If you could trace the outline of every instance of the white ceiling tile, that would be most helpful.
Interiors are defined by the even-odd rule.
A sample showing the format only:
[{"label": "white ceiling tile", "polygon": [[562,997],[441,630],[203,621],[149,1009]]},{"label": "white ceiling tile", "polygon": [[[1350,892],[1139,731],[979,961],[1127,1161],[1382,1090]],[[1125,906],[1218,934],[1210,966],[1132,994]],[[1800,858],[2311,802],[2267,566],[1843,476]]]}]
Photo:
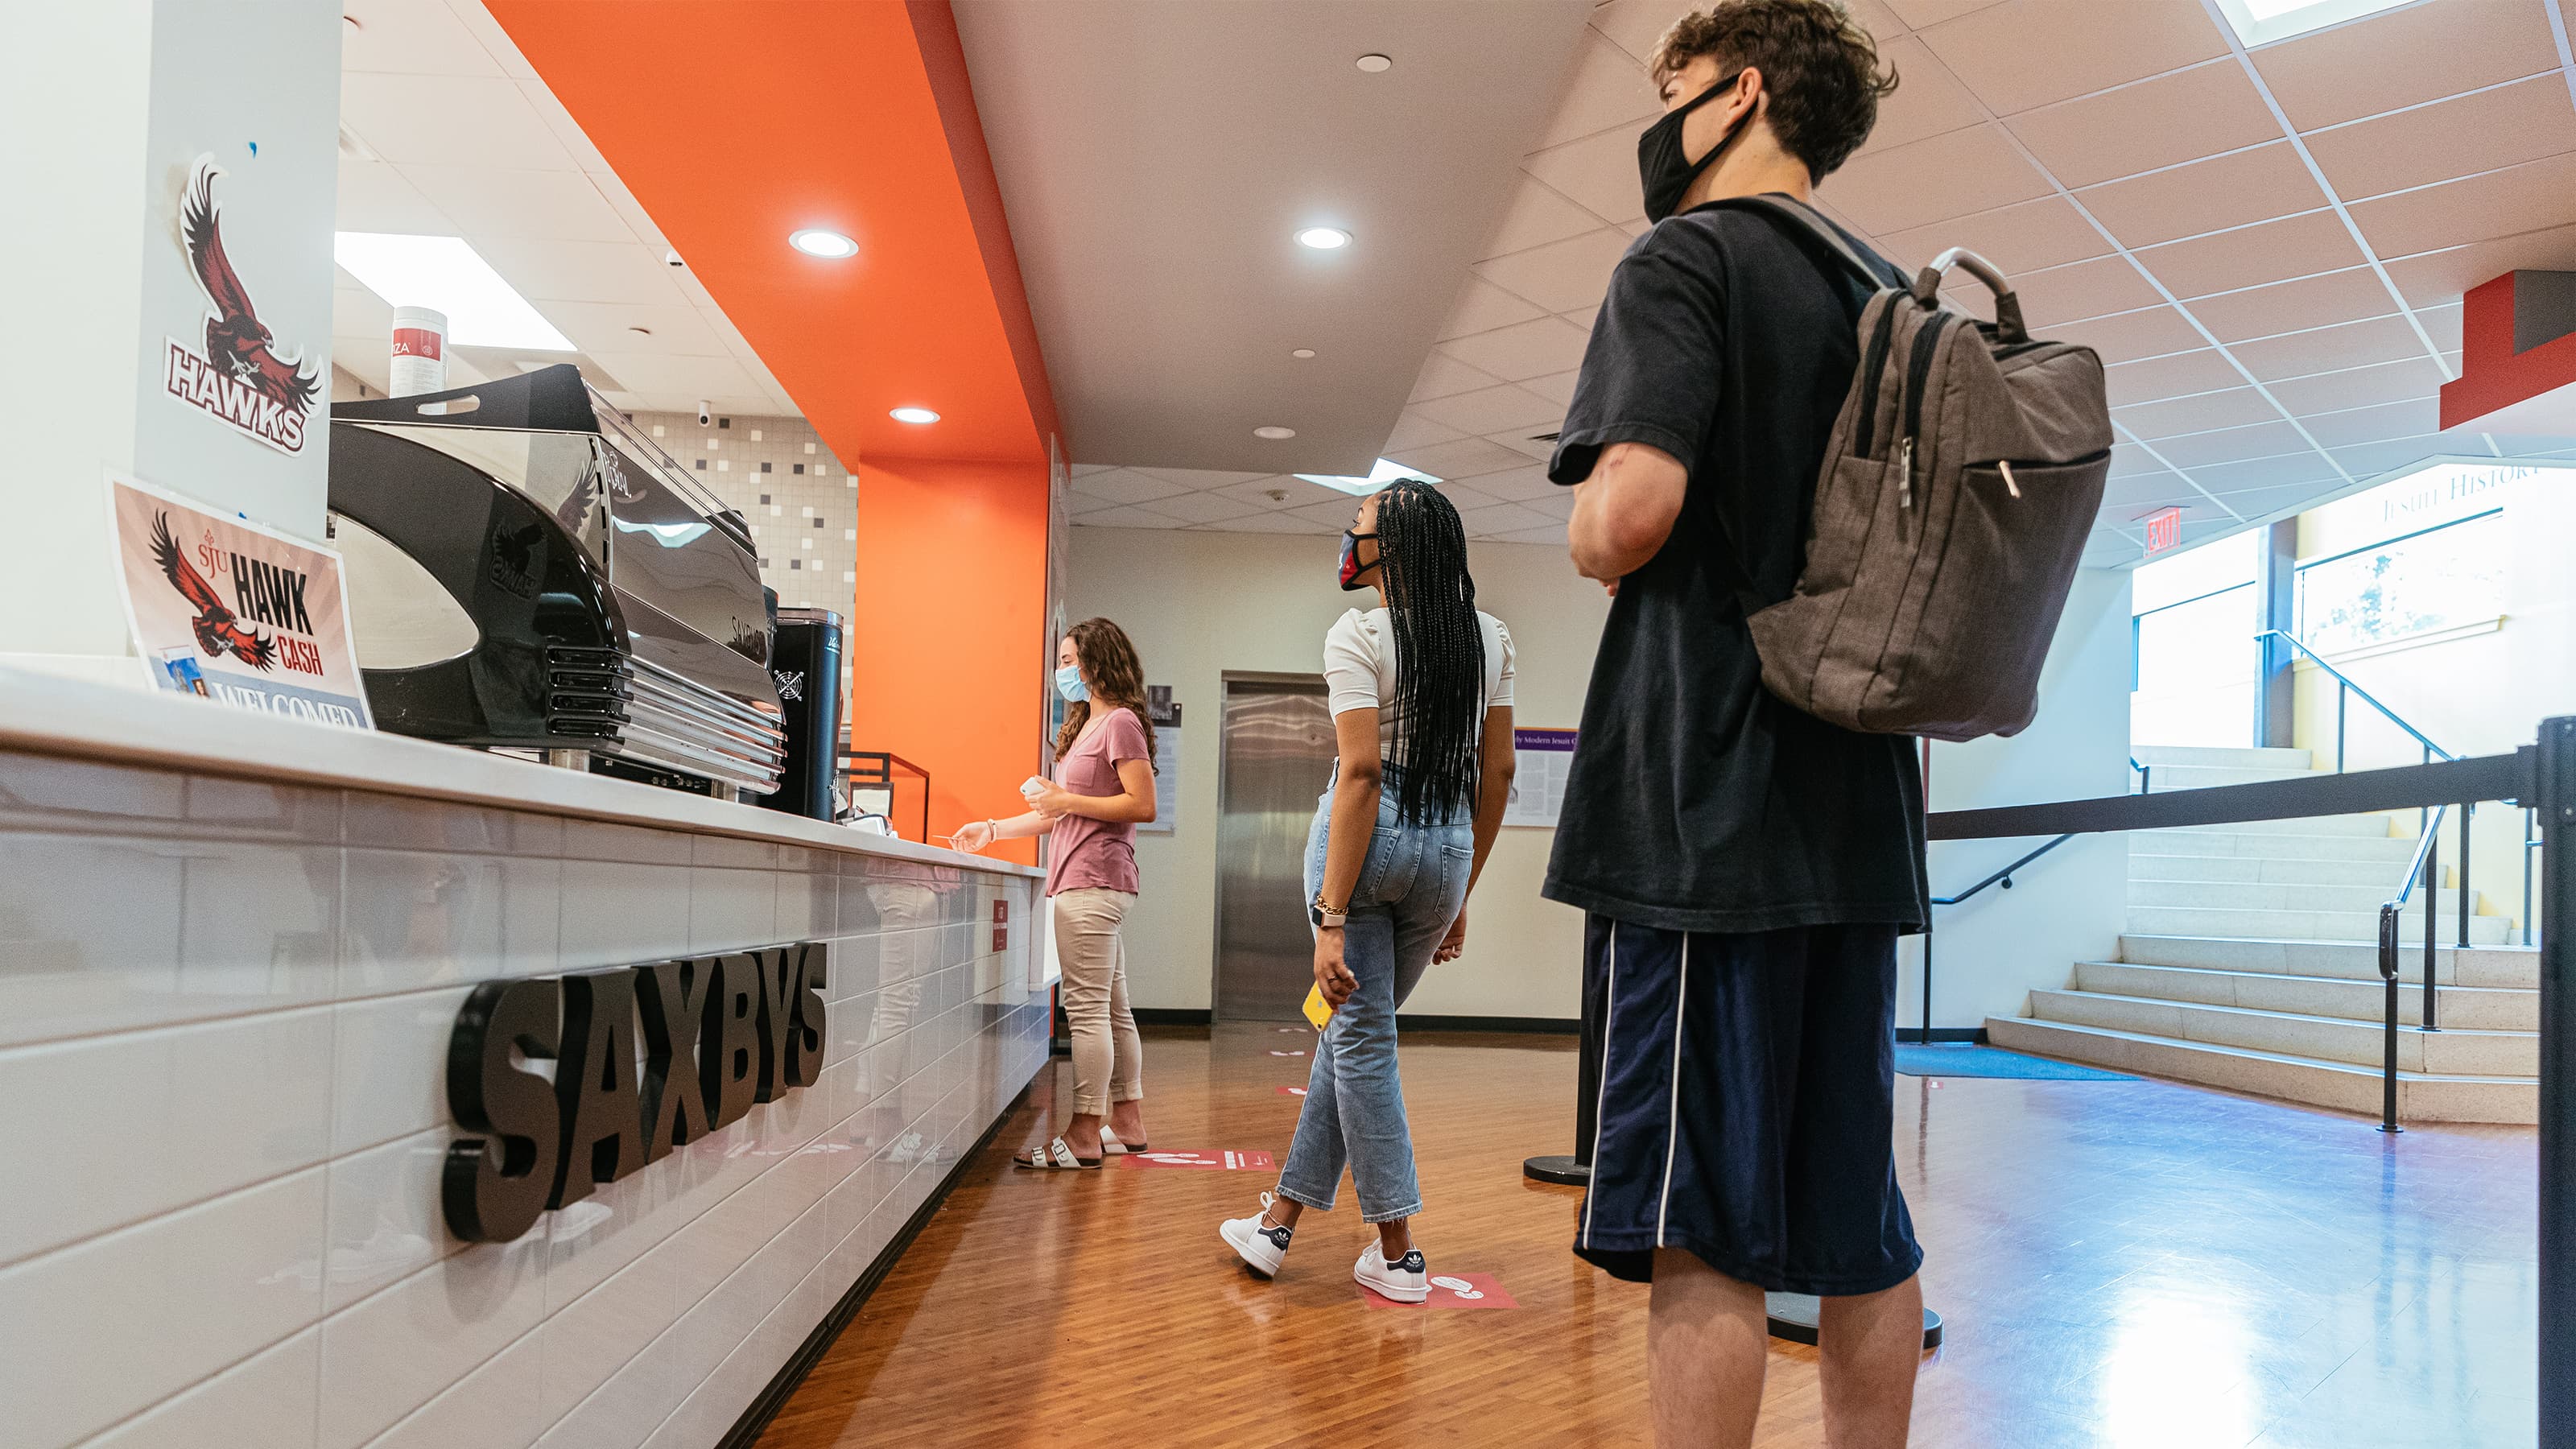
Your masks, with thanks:
[{"label": "white ceiling tile", "polygon": [[1886,5],[1905,26],[1918,31],[1996,5],[2000,0],[1886,0]]},{"label": "white ceiling tile", "polygon": [[2319,444],[2331,450],[2366,443],[2429,434],[2439,431],[2438,401],[2420,398],[2388,404],[2357,406],[2346,410],[2317,412],[2301,417],[2301,424]]},{"label": "white ceiling tile", "polygon": [[2111,480],[2106,484],[2102,505],[2105,515],[2129,516],[2134,510],[2150,510],[2188,500],[2197,500],[2200,496],[2180,475],[2163,470]]},{"label": "white ceiling tile", "polygon": [[2286,140],[2164,170],[2078,190],[2077,197],[2113,235],[2129,247],[2141,247],[2315,209],[2327,200]]},{"label": "white ceiling tile", "polygon": [[1137,467],[1133,471],[1195,490],[1215,489],[1277,476],[1273,474],[1159,467]]},{"label": "white ceiling tile", "polygon": [[1439,351],[1496,379],[1515,382],[1579,367],[1588,339],[1587,331],[1552,315],[1519,324],[1440,343]]},{"label": "white ceiling tile", "polygon": [[1488,507],[1511,501],[1486,493],[1472,483],[1444,479],[1438,486],[1438,491],[1452,502],[1453,506],[1462,512],[1475,508]]},{"label": "white ceiling tile", "polygon": [[[2465,292],[2506,272],[2519,269],[2576,270],[2576,226],[2559,226],[2386,261],[2386,271],[2409,303],[2421,311],[2439,306],[2455,310]],[[2453,322],[2445,347],[2458,346],[2457,322]]]},{"label": "white ceiling tile", "polygon": [[[2035,327],[2053,327],[2060,323],[2133,311],[2158,305],[2163,300],[2128,260],[2114,255],[2026,273],[2011,278],[2028,322]],[[1973,283],[1961,289],[1978,315],[1991,318],[1992,310],[1985,287]]]},{"label": "white ceiling tile", "polygon": [[2570,219],[2569,197],[2576,194],[2576,153],[2555,156],[2399,194],[2351,203],[2349,210],[2374,250],[2385,259],[2566,225]]},{"label": "white ceiling tile", "polygon": [[1258,510],[1272,510],[1288,507],[1307,499],[1316,486],[1283,474],[1210,491],[1210,496],[1227,499]]},{"label": "white ceiling tile", "polygon": [[1556,488],[1547,496],[1526,501],[1524,505],[1560,523],[1570,519],[1574,504],[1573,490],[1569,488]]},{"label": "white ceiling tile", "polygon": [[369,162],[344,154],[338,158],[338,187],[335,205],[336,230],[423,235],[455,235],[461,230],[390,163]]},{"label": "white ceiling tile", "polygon": [[1600,303],[1610,275],[1632,240],[1615,228],[1604,228],[1570,239],[1477,263],[1474,270],[1482,279],[1552,313]]},{"label": "white ceiling tile", "polygon": [[343,86],[342,119],[379,157],[397,163],[488,165],[501,156],[526,169],[578,170],[578,166],[525,97],[518,82],[502,76],[468,77],[369,73]]},{"label": "white ceiling tile", "polygon": [[1566,539],[1565,525],[1561,523],[1552,523],[1544,527],[1529,529],[1496,536],[1490,542],[1547,546],[1564,546]]},{"label": "white ceiling tile", "polygon": [[507,33],[491,15],[482,0],[445,0],[448,7],[469,32],[484,46],[503,73],[519,79],[535,79],[536,72]]},{"label": "white ceiling tile", "polygon": [[1448,319],[1440,330],[1439,341],[1528,320],[1543,315],[1543,310],[1472,275],[1465,279]]},{"label": "white ceiling tile", "polygon": [[657,225],[618,176],[612,171],[587,173],[593,184],[626,224],[636,240],[658,250],[667,249],[667,242]]},{"label": "white ceiling tile", "polygon": [[1917,268],[1951,246],[1965,246],[2011,275],[2108,255],[2114,248],[2064,197],[2050,195],[1973,215],[1958,217],[1883,237],[1885,254],[1902,265]]},{"label": "white ceiling tile", "polygon": [[1921,37],[1959,79],[1999,115],[2009,115],[2227,54],[2227,41],[2197,0],[2011,0],[1926,29]]},{"label": "white ceiling tile", "polygon": [[641,244],[565,241],[513,238],[487,238],[476,248],[515,289],[539,305],[550,300],[640,303],[650,305],[680,305],[686,300],[670,276],[672,269]]},{"label": "white ceiling tile", "polygon": [[1644,218],[1634,135],[1615,131],[1531,153],[1522,161],[1522,169],[1595,214],[1617,223]]},{"label": "white ceiling tile", "polygon": [[2247,520],[2264,521],[2292,515],[2346,486],[2340,475],[2327,480],[2217,493],[2218,501]]},{"label": "white ceiling tile", "polygon": [[[2447,352],[2459,350],[2462,346],[2462,303],[2455,301],[2447,305],[2439,306],[2415,305],[2415,315],[2437,347]],[[2354,359],[2358,361],[2376,359]]]},{"label": "white ceiling tile", "polygon": [[1174,529],[1182,526],[1177,520],[1136,507],[1114,507],[1080,515],[1074,521],[1077,526],[1134,529]]},{"label": "white ceiling tile", "polygon": [[1176,495],[1139,505],[1147,511],[1164,515],[1183,523],[1194,524],[1220,523],[1268,511],[1213,492],[1196,492]]},{"label": "white ceiling tile", "polygon": [[1601,35],[1587,29],[1577,58],[1569,73],[1556,110],[1540,138],[1539,146],[1554,145],[1613,128],[1625,128],[1631,135],[1661,110],[1660,101],[1637,61]]},{"label": "white ceiling tile", "polygon": [[[681,355],[734,356],[731,347],[698,309],[684,306],[657,306],[549,301],[544,315],[586,352],[638,352]],[[767,369],[754,367],[758,359],[736,357],[760,379]],[[647,329],[643,335],[631,330],[638,326]]]},{"label": "white ceiling tile", "polygon": [[2281,138],[2281,129],[2243,68],[2231,55],[2201,65],[2015,115],[2008,124],[2050,172],[2068,187],[2079,187],[2158,169]]},{"label": "white ceiling tile", "polygon": [[1488,257],[1507,254],[1575,236],[1603,225],[1605,221],[1524,173],[1516,173],[1512,196],[1481,256]]},{"label": "white ceiling tile", "polygon": [[1554,435],[1557,424],[1551,423],[1542,428],[1532,427],[1508,429],[1485,435],[1485,440],[1512,451],[1520,453],[1523,457],[1544,462],[1551,458],[1555,449]]},{"label": "white ceiling tile", "polygon": [[658,397],[727,398],[758,399],[761,389],[745,369],[731,357],[662,356],[629,352],[600,352],[587,354],[619,380],[628,391]]},{"label": "white ceiling tile", "polygon": [[2247,426],[2279,417],[2279,412],[2250,386],[2112,409],[2112,419],[2134,435],[2151,442],[2170,436]]},{"label": "white ceiling tile", "polygon": [[1408,401],[1416,402],[1493,385],[1503,379],[1482,372],[1451,355],[1443,348],[1435,347],[1420,369]]},{"label": "white ceiling tile", "polygon": [[2340,217],[2330,210],[2319,210],[2137,251],[2137,259],[2176,296],[2186,299],[2363,265],[2367,260]]},{"label": "white ceiling tile", "polygon": [[1562,415],[1561,407],[1518,386],[1501,386],[1419,404],[1415,410],[1435,421],[1470,433],[1491,434],[1525,426],[1534,428],[1555,423]]},{"label": "white ceiling tile", "polygon": [[1073,481],[1073,492],[1111,504],[1132,505],[1192,492],[1189,487],[1134,469],[1119,469],[1104,473],[1087,475]]},{"label": "white ceiling tile", "polygon": [[1289,513],[1279,512],[1252,515],[1219,523],[1194,526],[1193,531],[1290,534],[1314,536],[1338,533],[1350,522],[1347,517],[1329,524],[1312,522]]},{"label": "white ceiling tile", "polygon": [[2446,379],[2432,360],[2419,354],[2415,357],[2267,384],[2274,397],[2295,416],[2369,406],[2380,406],[2433,397]]},{"label": "white ceiling tile", "polygon": [[2048,181],[2019,154],[1997,126],[1989,124],[1961,129],[1853,159],[1824,183],[1820,193],[1873,234],[1885,235],[2002,207],[2050,193]]},{"label": "white ceiling tile", "polygon": [[2193,468],[2193,481],[2213,493],[2222,495],[2249,490],[2296,485],[2313,486],[2324,483],[2341,483],[2343,477],[2324,454],[2312,451],[2275,457],[2213,464]]},{"label": "white ceiling tile", "polygon": [[341,12],[353,22],[341,28],[343,72],[386,72],[467,77],[504,75],[500,65],[455,12],[438,0],[345,0]]},{"label": "white ceiling tile", "polygon": [[518,82],[529,104],[580,168],[586,172],[613,174],[613,169],[577,122],[541,80],[528,79]]},{"label": "white ceiling tile", "polygon": [[2233,354],[2265,382],[2425,355],[2422,341],[2401,316],[2392,315],[2231,344]]},{"label": "white ceiling tile", "polygon": [[2357,268],[2196,299],[2188,308],[2222,343],[2385,315],[2395,309],[2384,286],[2369,268]]},{"label": "white ceiling tile", "polygon": [[2146,360],[2113,365],[2106,369],[2106,388],[2112,405],[2122,406],[2243,386],[2243,377],[2217,350],[2205,348]]},{"label": "white ceiling tile", "polygon": [[1595,306],[1576,309],[1558,314],[1564,319],[1584,329],[1588,333],[1593,327],[1598,314],[1599,308]]},{"label": "white ceiling tile", "polygon": [[1472,437],[1388,455],[1392,461],[1441,479],[1466,479],[1520,466],[1523,460],[1519,455],[1480,438]]},{"label": "white ceiling tile", "polygon": [[1560,496],[1571,497],[1572,490],[1552,483],[1547,477],[1544,466],[1533,465],[1523,458],[1507,471],[1480,474],[1473,481],[1477,489],[1500,500],[1526,502]]},{"label": "white ceiling tile", "polygon": [[487,166],[454,166],[411,164],[399,166],[403,177],[470,238],[495,237],[536,238],[637,244],[632,229],[582,171],[533,171]]},{"label": "white ceiling tile", "polygon": [[1877,120],[1860,154],[1889,149],[1979,123],[1986,118],[1975,100],[1928,51],[1919,39],[1901,36],[1880,45],[1882,62],[1893,67],[1901,79],[1898,88],[1880,101]]},{"label": "white ceiling tile", "polygon": [[1112,471],[1116,465],[1102,464],[1075,463],[1068,465],[1070,475],[1076,477],[1084,476],[1094,473]]},{"label": "white ceiling tile", "polygon": [[1313,502],[1292,506],[1282,515],[1297,518],[1310,524],[1328,527],[1336,531],[1348,528],[1354,519],[1359,498],[1329,493]]},{"label": "white ceiling tile", "polygon": [[2305,131],[2478,88],[2552,68],[2555,50],[2542,0],[2430,0],[2256,50],[2251,58],[2293,124]]},{"label": "white ceiling tile", "polygon": [[1509,532],[1561,526],[1562,521],[1543,513],[1516,503],[1501,503],[1494,506],[1462,511],[1461,520],[1471,535],[1488,537]]},{"label": "white ceiling tile", "polygon": [[2335,459],[2357,478],[2366,478],[2408,467],[2426,459],[2461,450],[2463,439],[2435,434],[2416,436],[2330,449]]},{"label": "white ceiling tile", "polygon": [[1562,406],[1570,406],[1580,370],[1568,370],[1554,374],[1521,380],[1521,385]]},{"label": "white ceiling tile", "polygon": [[2576,106],[2572,106],[2567,78],[2553,71],[2516,83],[2310,134],[2305,143],[2339,196],[2351,201],[2576,150]]},{"label": "white ceiling tile", "polygon": [[2078,322],[2052,331],[2055,338],[2093,347],[2107,364],[2196,349],[2208,345],[2181,313],[2171,306],[2159,305]]},{"label": "white ceiling tile", "polygon": [[2176,467],[2189,470],[2215,463],[2312,451],[2312,445],[2288,421],[2276,420],[2242,427],[2161,439],[2154,443],[2155,451]]},{"label": "white ceiling tile", "polygon": [[1400,417],[1380,449],[1382,456],[1391,456],[1397,452],[1451,441],[1467,436],[1463,431],[1433,421],[1409,407]]},{"label": "white ceiling tile", "polygon": [[1591,27],[1628,56],[1635,67],[1641,70],[1651,50],[1673,23],[1677,13],[1668,0],[1607,0],[1596,6],[1590,20]]}]

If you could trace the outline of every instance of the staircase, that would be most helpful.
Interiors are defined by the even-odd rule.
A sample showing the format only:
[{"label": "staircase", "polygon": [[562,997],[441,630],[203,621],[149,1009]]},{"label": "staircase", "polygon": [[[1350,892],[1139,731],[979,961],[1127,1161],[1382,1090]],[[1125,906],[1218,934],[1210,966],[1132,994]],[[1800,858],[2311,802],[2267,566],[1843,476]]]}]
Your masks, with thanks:
[{"label": "staircase", "polygon": [[[2418,840],[2393,834],[2392,816],[2365,815],[2138,833],[2131,840],[2127,924],[2116,961],[2077,962],[2065,989],[2032,991],[2025,1018],[1988,1018],[1989,1039],[2001,1047],[2374,1115],[2382,1108],[2384,992],[2377,961],[2378,908],[2400,885]],[[2455,948],[2457,891],[2446,877],[2437,902],[2435,936],[2440,1031],[2400,1033],[2400,1120],[2531,1124],[2537,1116],[2538,963],[2535,951],[2508,945],[2512,923],[2472,896],[2470,948]],[[2306,750],[2140,747],[2156,792],[2302,776],[2313,768]],[[2401,1023],[2420,1024],[2424,914],[2420,893],[2403,916]]]}]

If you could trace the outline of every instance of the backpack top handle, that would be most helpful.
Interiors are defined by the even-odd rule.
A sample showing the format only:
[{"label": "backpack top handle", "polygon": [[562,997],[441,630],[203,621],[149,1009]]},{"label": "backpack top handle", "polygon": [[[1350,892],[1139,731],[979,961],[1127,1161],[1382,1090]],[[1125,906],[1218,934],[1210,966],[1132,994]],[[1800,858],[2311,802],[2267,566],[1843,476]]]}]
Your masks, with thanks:
[{"label": "backpack top handle", "polygon": [[1995,297],[1997,338],[2003,345],[2016,345],[2029,340],[2016,293],[2002,273],[1978,254],[1960,246],[1948,249],[1918,273],[1910,292],[1918,304],[1928,309],[1938,304],[1938,292],[1946,273],[1954,268],[1964,270],[1988,287]]}]

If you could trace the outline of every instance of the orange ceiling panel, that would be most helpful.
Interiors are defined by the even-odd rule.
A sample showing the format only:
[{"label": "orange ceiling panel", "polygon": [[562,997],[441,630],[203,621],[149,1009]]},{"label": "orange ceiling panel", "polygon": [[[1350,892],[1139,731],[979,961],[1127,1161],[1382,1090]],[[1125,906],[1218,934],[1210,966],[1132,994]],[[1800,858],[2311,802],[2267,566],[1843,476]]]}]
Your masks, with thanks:
[{"label": "orange ceiling panel", "polygon": [[[488,7],[822,436],[840,456],[1042,461],[1057,421],[949,7],[940,0],[491,0]],[[795,252],[786,238],[806,226],[842,231],[859,243],[856,257],[833,262]],[[929,407],[942,421],[918,428],[888,418],[895,406]]]}]

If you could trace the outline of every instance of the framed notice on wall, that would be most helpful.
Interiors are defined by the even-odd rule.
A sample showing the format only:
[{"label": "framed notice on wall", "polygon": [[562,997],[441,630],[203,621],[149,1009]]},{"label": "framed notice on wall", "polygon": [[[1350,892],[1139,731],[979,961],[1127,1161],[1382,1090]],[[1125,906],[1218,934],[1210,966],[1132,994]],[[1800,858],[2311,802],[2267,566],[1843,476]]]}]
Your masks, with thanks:
[{"label": "framed notice on wall", "polygon": [[1153,732],[1156,755],[1156,820],[1136,826],[1140,833],[1176,833],[1182,763],[1182,705],[1173,701],[1169,685],[1149,685],[1147,689],[1148,723]]},{"label": "framed notice on wall", "polygon": [[233,707],[357,729],[373,728],[365,691],[355,658],[338,553],[240,518],[216,513],[178,495],[110,473],[113,531],[119,584],[134,637],[155,687],[203,696]]},{"label": "framed notice on wall", "polygon": [[1514,729],[1516,770],[1512,791],[1502,818],[1502,825],[1552,828],[1557,824],[1579,732],[1572,729]]}]

